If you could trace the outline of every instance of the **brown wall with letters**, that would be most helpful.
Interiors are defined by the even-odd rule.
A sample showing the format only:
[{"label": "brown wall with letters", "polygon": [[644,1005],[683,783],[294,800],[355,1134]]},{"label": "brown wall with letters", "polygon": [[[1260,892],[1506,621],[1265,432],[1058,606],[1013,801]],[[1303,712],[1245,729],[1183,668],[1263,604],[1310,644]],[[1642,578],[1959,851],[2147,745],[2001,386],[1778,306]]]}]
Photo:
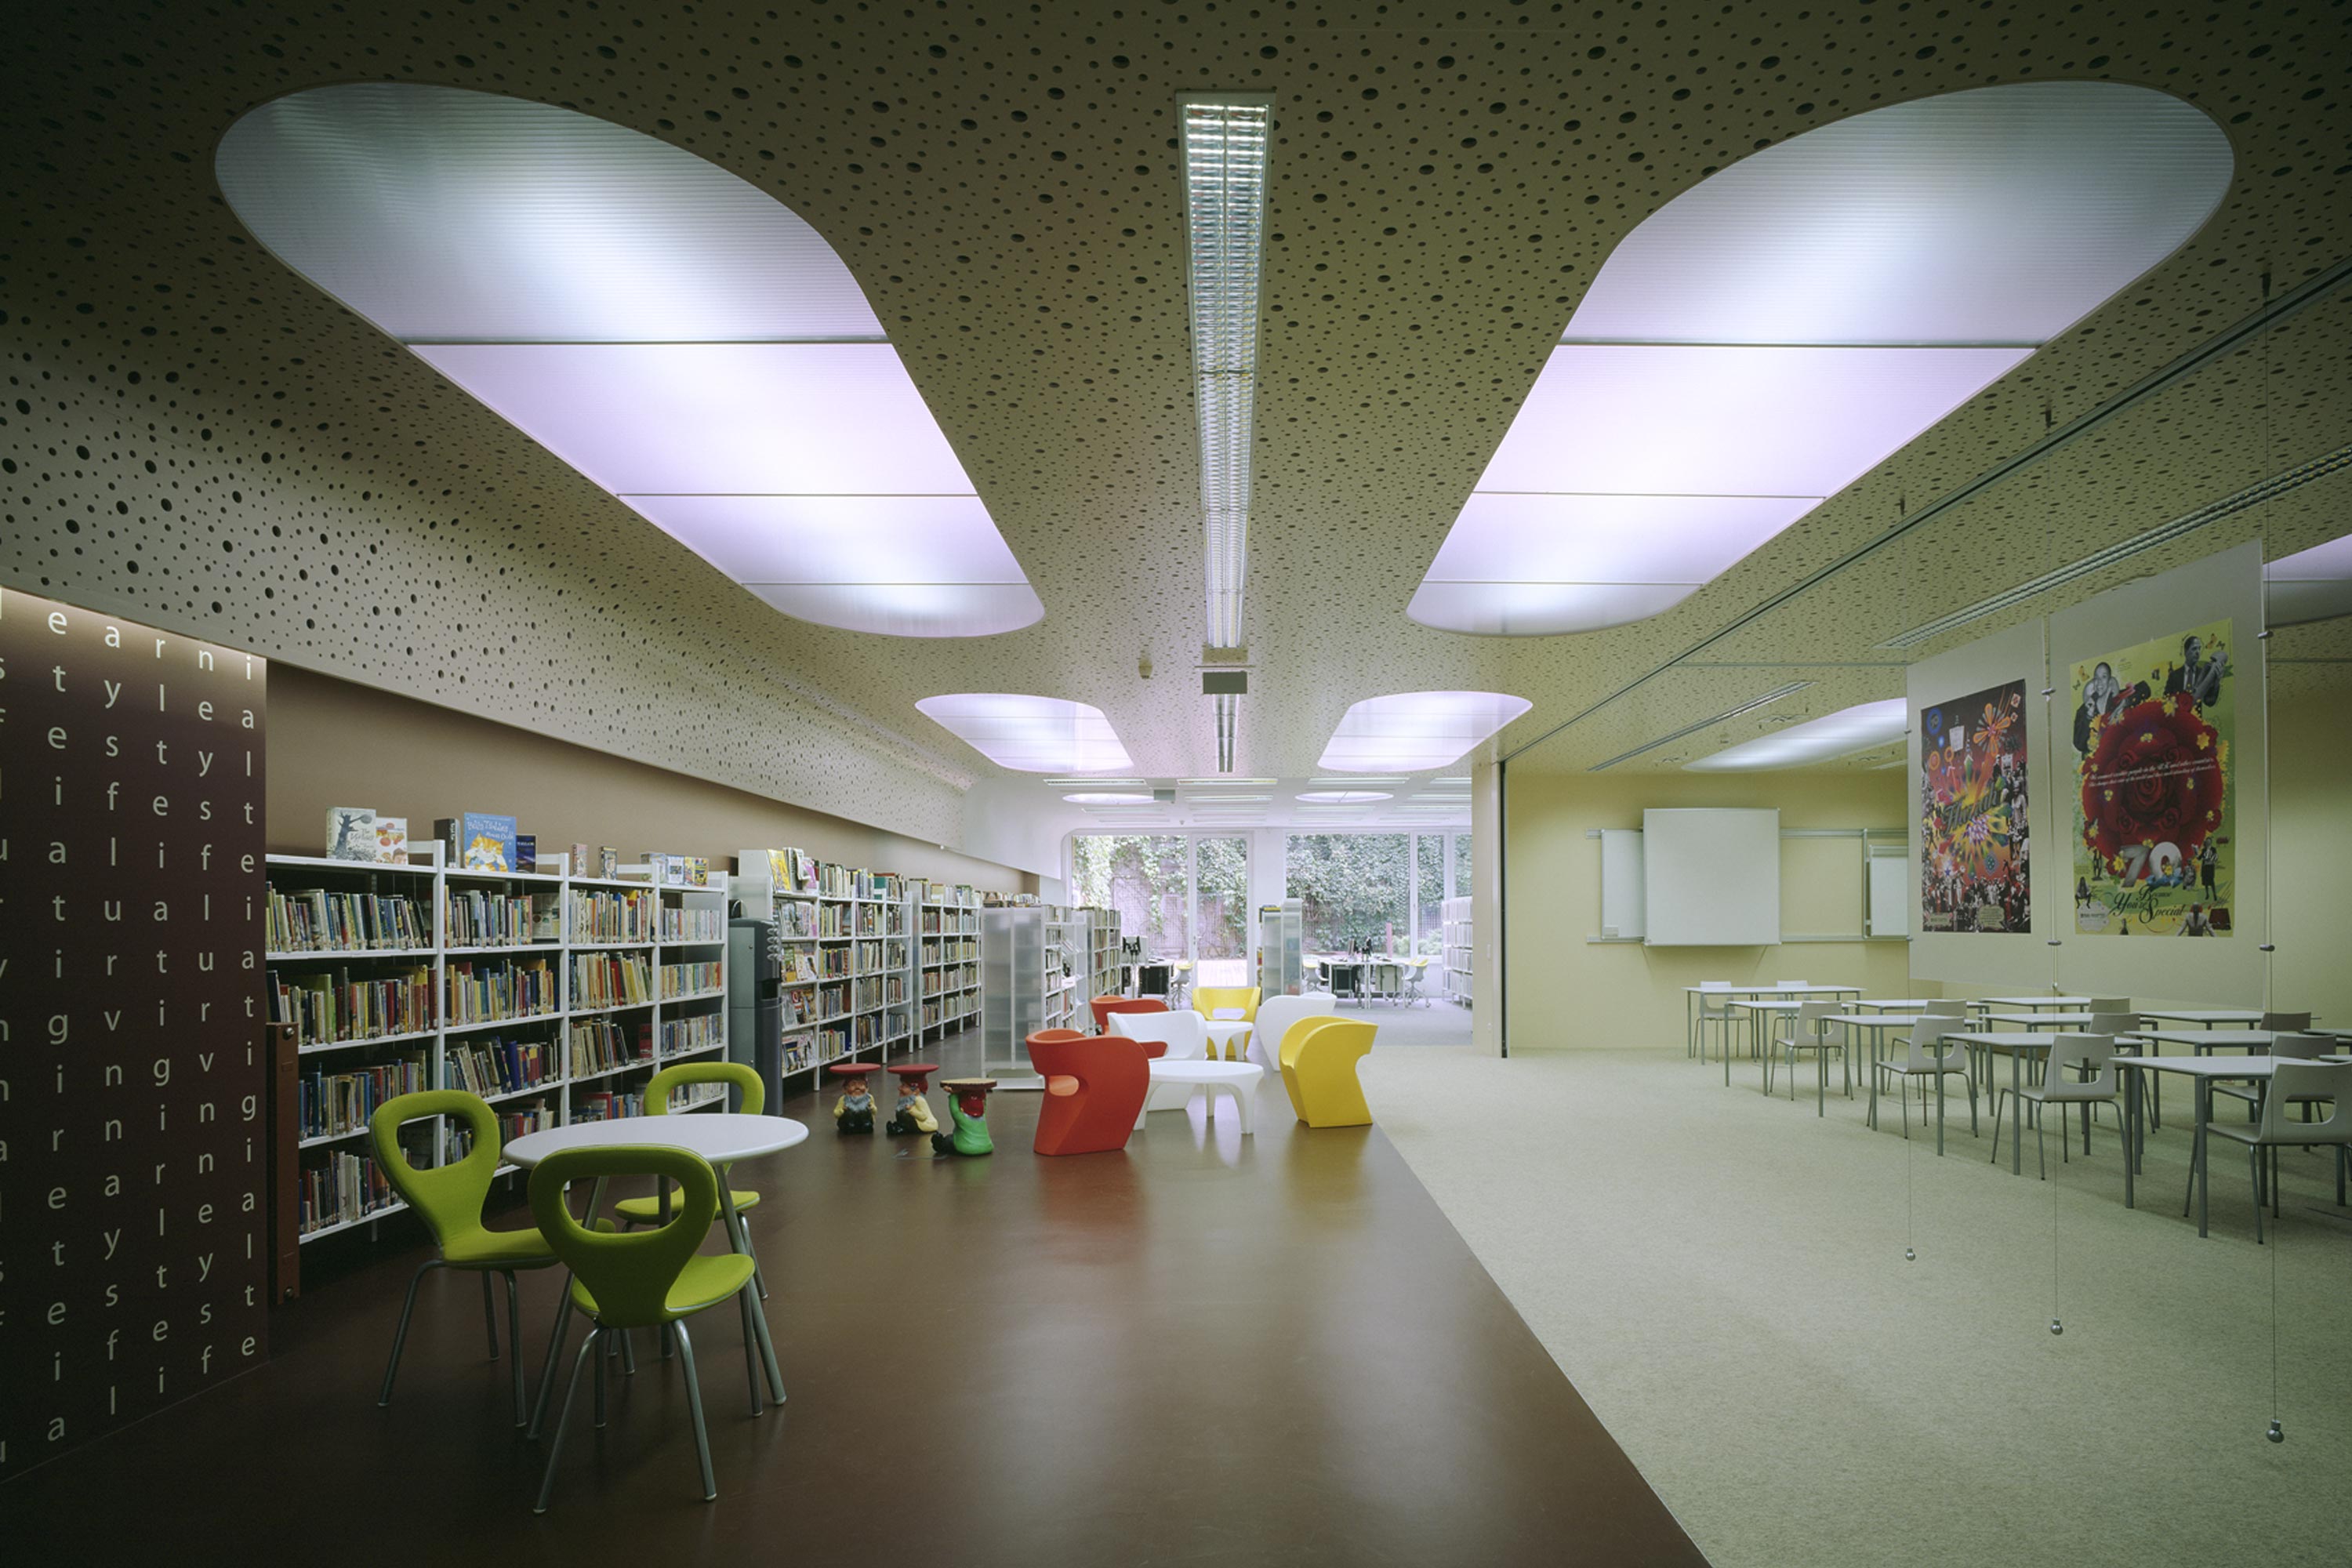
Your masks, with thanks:
[{"label": "brown wall with letters", "polygon": [[259,1364],[266,1355],[264,1069],[261,995],[266,660],[26,594],[0,591],[0,1479]]},{"label": "brown wall with letters", "polygon": [[862,825],[479,718],[280,664],[271,668],[271,725],[267,823],[271,853],[323,854],[328,809],[364,805],[382,815],[406,816],[412,841],[429,839],[435,819],[469,810],[513,815],[546,854],[562,853],[574,842],[619,847],[625,863],[654,852],[708,857],[717,870],[742,848],[793,846],[849,866],[1012,892],[1035,890],[1035,877]]}]

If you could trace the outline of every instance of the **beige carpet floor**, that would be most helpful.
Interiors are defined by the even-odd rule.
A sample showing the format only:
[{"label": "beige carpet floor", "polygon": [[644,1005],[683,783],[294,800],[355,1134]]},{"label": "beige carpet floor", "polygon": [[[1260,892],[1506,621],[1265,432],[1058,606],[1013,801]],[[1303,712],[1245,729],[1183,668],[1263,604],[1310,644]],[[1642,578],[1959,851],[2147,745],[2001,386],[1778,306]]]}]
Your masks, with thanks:
[{"label": "beige carpet floor", "polygon": [[[1380,1123],[1549,1350],[1712,1561],[1727,1568],[1941,1561],[2074,1568],[2130,1563],[2352,1563],[2352,1226],[2336,1215],[2327,1158],[2287,1153],[2279,1246],[2257,1248],[2243,1153],[2217,1143],[2210,1239],[2179,1215],[2187,1165],[2186,1096],[2166,1095],[2171,1125],[2150,1140],[2138,1210],[2123,1207],[2120,1145],[2106,1127],[2062,1167],[2053,1132],[2049,1183],[2035,1180],[2031,1128],[2022,1179],[1988,1163],[1991,1135],[1972,1139],[1956,1096],[1948,1158],[1935,1159],[1931,1134],[1905,1145],[1890,1100],[1878,1133],[1864,1126],[1861,1101],[1763,1099],[1752,1063],[1735,1062],[1732,1087],[1674,1050],[1591,1050],[1496,1059],[1464,1049],[1374,1049],[1362,1076]],[[2273,1264],[2276,1264],[2281,1445],[2269,1444]]]}]

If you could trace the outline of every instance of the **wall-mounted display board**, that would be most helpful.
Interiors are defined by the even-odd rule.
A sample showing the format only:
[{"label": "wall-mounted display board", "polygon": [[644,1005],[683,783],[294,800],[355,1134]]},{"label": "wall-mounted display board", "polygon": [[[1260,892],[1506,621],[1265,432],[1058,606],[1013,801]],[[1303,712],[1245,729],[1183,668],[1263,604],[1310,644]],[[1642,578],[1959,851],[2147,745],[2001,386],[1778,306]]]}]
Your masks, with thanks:
[{"label": "wall-mounted display board", "polygon": [[1644,941],[1647,945],[1759,946],[1780,942],[1780,838],[1778,809],[1679,808],[1644,810],[1643,836]]},{"label": "wall-mounted display board", "polygon": [[0,1478],[5,1478],[259,1364],[266,1355],[263,954],[266,662],[256,657],[0,587]]}]

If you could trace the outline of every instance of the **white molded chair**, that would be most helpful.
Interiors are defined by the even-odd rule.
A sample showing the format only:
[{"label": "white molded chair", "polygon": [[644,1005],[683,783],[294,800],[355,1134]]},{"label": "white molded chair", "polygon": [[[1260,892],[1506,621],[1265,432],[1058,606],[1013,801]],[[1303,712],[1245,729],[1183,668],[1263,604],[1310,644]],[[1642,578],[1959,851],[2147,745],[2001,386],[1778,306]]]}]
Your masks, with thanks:
[{"label": "white molded chair", "polygon": [[[1162,1013],[1115,1013],[1108,1016],[1112,1032],[1145,1043],[1161,1043],[1167,1047],[1159,1059],[1171,1061],[1204,1059],[1208,1054],[1206,1022],[1196,1011],[1171,1011]],[[1192,1090],[1189,1085],[1154,1085],[1147,1094],[1145,1110],[1181,1109],[1187,1102]]]},{"label": "white molded chair", "polygon": [[1703,1062],[1706,1059],[1706,1032],[1711,1026],[1720,1029],[1727,1058],[1732,1017],[1729,1009],[1729,981],[1701,981],[1699,984],[1698,1008],[1695,1037],[1689,1044],[1695,1046],[1696,1058]]},{"label": "white molded chair", "polygon": [[1278,1080],[1280,1077],[1279,1051],[1283,1036],[1302,1018],[1336,1016],[1335,999],[1328,992],[1300,995],[1275,995],[1260,1002],[1244,1058],[1265,1068],[1269,1079]]},{"label": "white molded chair", "polygon": [[[2089,1127],[2095,1105],[2105,1104],[2116,1110],[2116,1130],[2126,1159],[2131,1157],[2119,1100],[2114,1037],[2078,1034],[2061,1034],[2053,1037],[2042,1082],[2016,1091],[2017,1096],[2047,1110],[2055,1107],[2061,1122],[2062,1161],[2066,1160],[2070,1132],[2063,1121],[2068,1107],[2083,1107],[2086,1155],[2089,1151]],[[2037,1155],[2042,1177],[2046,1179],[2045,1114],[2036,1121]],[[2003,1087],[1996,1089],[1995,1132],[1992,1160],[1997,1163],[2002,1100],[2011,1097],[2011,1091]],[[2022,1135],[2018,1120],[2022,1107],[2011,1108],[2011,1137]]]},{"label": "white molded chair", "polygon": [[[1800,1003],[1796,1014],[1780,1014],[1774,1049],[1784,1056],[1792,1102],[1796,1094],[1794,1067],[1797,1051],[1813,1051],[1816,1055],[1818,1078],[1817,1115],[1825,1115],[1826,1077],[1826,1053],[1833,1051],[1839,1054],[1844,1091],[1851,1098],[1852,1079],[1843,1037],[1832,1037],[1824,1020],[1842,1011],[1834,1001],[1807,1001]],[[1773,1053],[1768,1053],[1764,1064],[1766,1094],[1770,1094]]]},{"label": "white molded chair", "polygon": [[[2276,1151],[2283,1146],[2334,1146],[2336,1152],[2336,1201],[2344,1205],[2352,1146],[2352,1065],[2283,1059],[2273,1068],[2257,1124],[2246,1129],[2208,1122],[2207,1133],[2247,1145],[2253,1181],[2258,1245],[2263,1241],[2262,1213],[2266,1196],[2274,1215],[2278,1213]],[[2330,1043],[2319,1037],[2295,1035],[2274,1039],[2273,1054],[2283,1057],[2326,1047]],[[2289,1107],[2302,1105],[2306,1115],[2322,1104],[2329,1109],[2325,1120],[2293,1120]]]},{"label": "white molded chair", "polygon": [[1956,1075],[1963,1078],[1970,1107],[1972,1136],[1978,1133],[1977,1089],[1966,1043],[1955,1043],[1948,1051],[1942,1047],[1945,1035],[1958,1032],[1952,1026],[1960,1021],[1950,1016],[1926,1016],[1902,1040],[1906,1051],[1903,1060],[1882,1060],[1875,1064],[1879,1075],[1895,1077],[1896,1090],[1902,1101],[1905,1139],[1908,1139],[1909,1085],[1915,1079],[1927,1079]]}]

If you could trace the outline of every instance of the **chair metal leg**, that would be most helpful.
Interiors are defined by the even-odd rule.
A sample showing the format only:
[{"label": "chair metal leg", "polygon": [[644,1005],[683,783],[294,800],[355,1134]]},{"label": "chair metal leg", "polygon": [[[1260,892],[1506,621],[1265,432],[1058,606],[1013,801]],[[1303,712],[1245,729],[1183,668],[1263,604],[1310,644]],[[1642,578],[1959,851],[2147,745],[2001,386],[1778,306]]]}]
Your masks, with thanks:
[{"label": "chair metal leg", "polygon": [[571,1276],[567,1273],[560,1295],[556,1317],[551,1331],[548,1352],[542,1372],[541,1385],[526,1435],[535,1440],[539,1436],[568,1329],[568,1321],[572,1306],[570,1290]]},{"label": "chair metal leg", "polygon": [[2263,1163],[2263,1148],[2259,1145],[2252,1145],[2248,1148],[2252,1179],[2257,1245],[2264,1245],[2263,1210],[2265,1199]]},{"label": "chair metal leg", "polygon": [[541,1489],[533,1510],[534,1514],[543,1514],[548,1510],[556,1468],[559,1462],[569,1415],[576,1393],[582,1369],[593,1359],[601,1367],[603,1357],[597,1353],[599,1331],[593,1327],[574,1360],[551,1437]]},{"label": "chair metal leg", "polygon": [[636,1368],[634,1353],[634,1342],[633,1331],[625,1330],[620,1332],[621,1354],[625,1374],[632,1376],[635,1375]]},{"label": "chair metal leg", "polygon": [[480,1273],[486,1326],[488,1333],[489,1359],[496,1360],[499,1354],[493,1281],[489,1271],[485,1270]]},{"label": "chair metal leg", "polygon": [[395,1377],[419,1287],[425,1272],[444,1266],[442,1259],[434,1258],[421,1265],[410,1280],[396,1328],[395,1335],[380,1391],[379,1407],[387,1406],[391,1399]]},{"label": "chair metal leg", "polygon": [[505,1281],[508,1306],[509,1356],[515,1424],[519,1428],[526,1424],[526,1395],[521,1350],[518,1283],[514,1270],[501,1271]]},{"label": "chair metal leg", "polygon": [[1996,1089],[1992,1151],[1991,1161],[1997,1164],[2001,1126],[2004,1098],[2000,1091]]},{"label": "chair metal leg", "polygon": [[[2046,1181],[2046,1153],[2045,1138],[2047,1116],[2034,1118],[2034,1130],[2036,1133],[2039,1179]],[[2062,1155],[2063,1151],[2063,1142],[2066,1133],[2062,1124]]]},{"label": "chair metal leg", "polygon": [[756,1417],[763,1413],[764,1405],[761,1385],[761,1369],[755,1331],[751,1320],[753,1309],[750,1296],[740,1290],[737,1294],[744,1344],[746,1371],[751,1415]]},{"label": "chair metal leg", "polygon": [[[607,1425],[607,1363],[612,1360],[611,1348],[608,1342],[604,1348],[604,1352],[594,1357],[593,1426],[600,1430]],[[609,1340],[610,1335],[601,1328],[595,1331],[597,1336]]]},{"label": "chair metal leg", "polygon": [[671,1325],[677,1342],[682,1365],[696,1442],[697,1454],[704,1491],[704,1501],[715,1500],[717,1495],[706,1426],[695,1362],[688,1333],[684,1321],[677,1321]]}]

